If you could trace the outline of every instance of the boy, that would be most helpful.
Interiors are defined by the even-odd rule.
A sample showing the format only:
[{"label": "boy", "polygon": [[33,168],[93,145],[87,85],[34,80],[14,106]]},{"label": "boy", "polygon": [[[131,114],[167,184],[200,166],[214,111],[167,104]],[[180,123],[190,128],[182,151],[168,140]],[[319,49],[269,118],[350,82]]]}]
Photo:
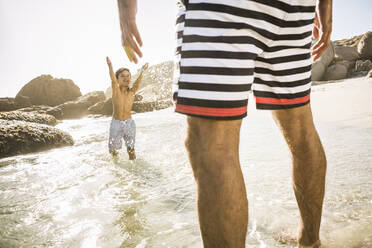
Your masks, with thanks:
[{"label": "boy", "polygon": [[136,128],[135,123],[131,116],[131,111],[135,95],[138,89],[143,76],[143,72],[148,68],[148,62],[142,67],[137,79],[130,89],[129,86],[131,79],[131,75],[129,69],[125,68],[120,68],[114,73],[110,59],[106,58],[109,69],[109,72],[111,80],[112,90],[113,117],[110,126],[110,133],[108,147],[109,147],[109,151],[114,157],[118,154],[117,150],[121,149],[122,145],[122,139],[124,139],[130,161],[136,158],[134,146],[135,144],[135,138]]}]

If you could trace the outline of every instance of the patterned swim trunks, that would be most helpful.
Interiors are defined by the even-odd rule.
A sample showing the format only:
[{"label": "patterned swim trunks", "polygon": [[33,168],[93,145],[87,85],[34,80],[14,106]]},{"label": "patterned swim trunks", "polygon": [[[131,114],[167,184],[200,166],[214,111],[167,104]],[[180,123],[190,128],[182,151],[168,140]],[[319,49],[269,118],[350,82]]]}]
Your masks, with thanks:
[{"label": "patterned swim trunks", "polygon": [[126,120],[119,120],[112,118],[110,126],[109,139],[108,146],[109,150],[118,150],[122,148],[122,140],[124,139],[126,147],[132,149],[133,149],[135,144],[136,126],[134,120],[130,118]]},{"label": "patterned swim trunks", "polygon": [[227,120],[240,119],[246,116],[249,92],[253,91],[257,109],[267,109],[271,110],[292,108],[305,105],[310,102],[311,80],[311,69],[312,61],[310,53],[313,24],[315,13],[315,0],[190,0],[180,6],[176,25],[177,33],[176,70],[175,74],[174,97],[177,112],[189,115],[215,119]]}]

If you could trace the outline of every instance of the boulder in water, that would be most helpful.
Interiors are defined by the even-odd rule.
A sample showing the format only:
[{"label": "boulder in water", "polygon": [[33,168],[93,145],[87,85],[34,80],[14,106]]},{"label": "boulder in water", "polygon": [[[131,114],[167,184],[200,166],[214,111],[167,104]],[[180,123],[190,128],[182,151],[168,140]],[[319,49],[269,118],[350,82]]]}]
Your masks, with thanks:
[{"label": "boulder in water", "polygon": [[4,98],[0,98],[0,112],[16,110],[17,108],[15,101],[15,98],[6,97]]},{"label": "boulder in water", "polygon": [[99,102],[87,109],[90,114],[99,114],[111,116],[113,113],[112,98],[110,98],[104,101],[100,102]]},{"label": "boulder in water", "polygon": [[19,121],[0,120],[0,158],[23,154],[34,152],[37,152],[63,146],[70,146],[74,144],[72,137],[67,133],[61,131],[56,128],[41,124]]},{"label": "boulder in water", "polygon": [[69,101],[74,100],[81,95],[80,89],[75,84],[72,80],[66,79],[56,79],[49,75],[42,75],[28,82],[17,94],[16,98],[20,99],[26,97],[29,99],[31,105],[41,105],[56,106],[65,102]]},{"label": "boulder in water", "polygon": [[61,116],[56,117],[59,119],[68,119],[79,118],[87,114],[88,114],[88,109],[91,105],[92,106],[98,102],[102,101],[106,98],[103,91],[94,91],[80,97],[74,101],[70,101],[57,106],[49,110],[48,113],[52,112],[53,111],[57,113],[62,113]]},{"label": "boulder in water", "polygon": [[58,120],[53,116],[45,114],[40,114],[27,112],[17,111],[12,111],[8,112],[0,112],[0,120],[14,120],[21,121],[30,122],[55,126],[58,122]]}]

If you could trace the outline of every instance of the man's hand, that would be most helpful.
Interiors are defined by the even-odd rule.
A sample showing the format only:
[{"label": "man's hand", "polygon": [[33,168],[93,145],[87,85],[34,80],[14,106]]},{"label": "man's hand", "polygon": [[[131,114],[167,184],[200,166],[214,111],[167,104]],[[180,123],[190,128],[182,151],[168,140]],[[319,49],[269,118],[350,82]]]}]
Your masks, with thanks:
[{"label": "man's hand", "polygon": [[137,0],[118,0],[119,15],[120,21],[121,35],[122,45],[130,61],[137,64],[138,61],[137,56],[142,57],[142,53],[138,46],[142,46],[142,42],[136,23]]},{"label": "man's hand", "polygon": [[317,0],[316,10],[314,22],[313,35],[314,39],[317,39],[317,41],[312,48],[312,52],[311,54],[313,57],[313,62],[320,58],[330,44],[330,40],[332,29],[332,0]]}]

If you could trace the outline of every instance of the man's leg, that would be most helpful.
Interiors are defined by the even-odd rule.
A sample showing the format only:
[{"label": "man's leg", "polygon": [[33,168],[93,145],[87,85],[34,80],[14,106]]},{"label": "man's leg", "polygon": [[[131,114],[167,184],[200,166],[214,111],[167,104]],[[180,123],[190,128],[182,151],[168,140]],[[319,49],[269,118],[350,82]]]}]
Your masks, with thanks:
[{"label": "man's leg", "polygon": [[241,120],[225,121],[218,121],[195,117],[188,117],[188,126],[186,142],[185,142],[195,179],[197,184],[198,196],[198,210],[200,226],[204,247],[225,247],[238,248],[245,247],[245,239],[247,230],[248,218],[248,204],[244,181],[239,161],[239,140]]},{"label": "man's leg", "polygon": [[298,239],[299,244],[305,246],[310,246],[319,240],[319,230],[321,221],[322,207],[325,189],[326,157],[320,140],[314,125],[312,115],[310,104],[297,108],[273,111],[273,116],[277,124],[282,132],[291,152],[293,165],[293,187],[300,211],[301,219],[301,224]]}]

